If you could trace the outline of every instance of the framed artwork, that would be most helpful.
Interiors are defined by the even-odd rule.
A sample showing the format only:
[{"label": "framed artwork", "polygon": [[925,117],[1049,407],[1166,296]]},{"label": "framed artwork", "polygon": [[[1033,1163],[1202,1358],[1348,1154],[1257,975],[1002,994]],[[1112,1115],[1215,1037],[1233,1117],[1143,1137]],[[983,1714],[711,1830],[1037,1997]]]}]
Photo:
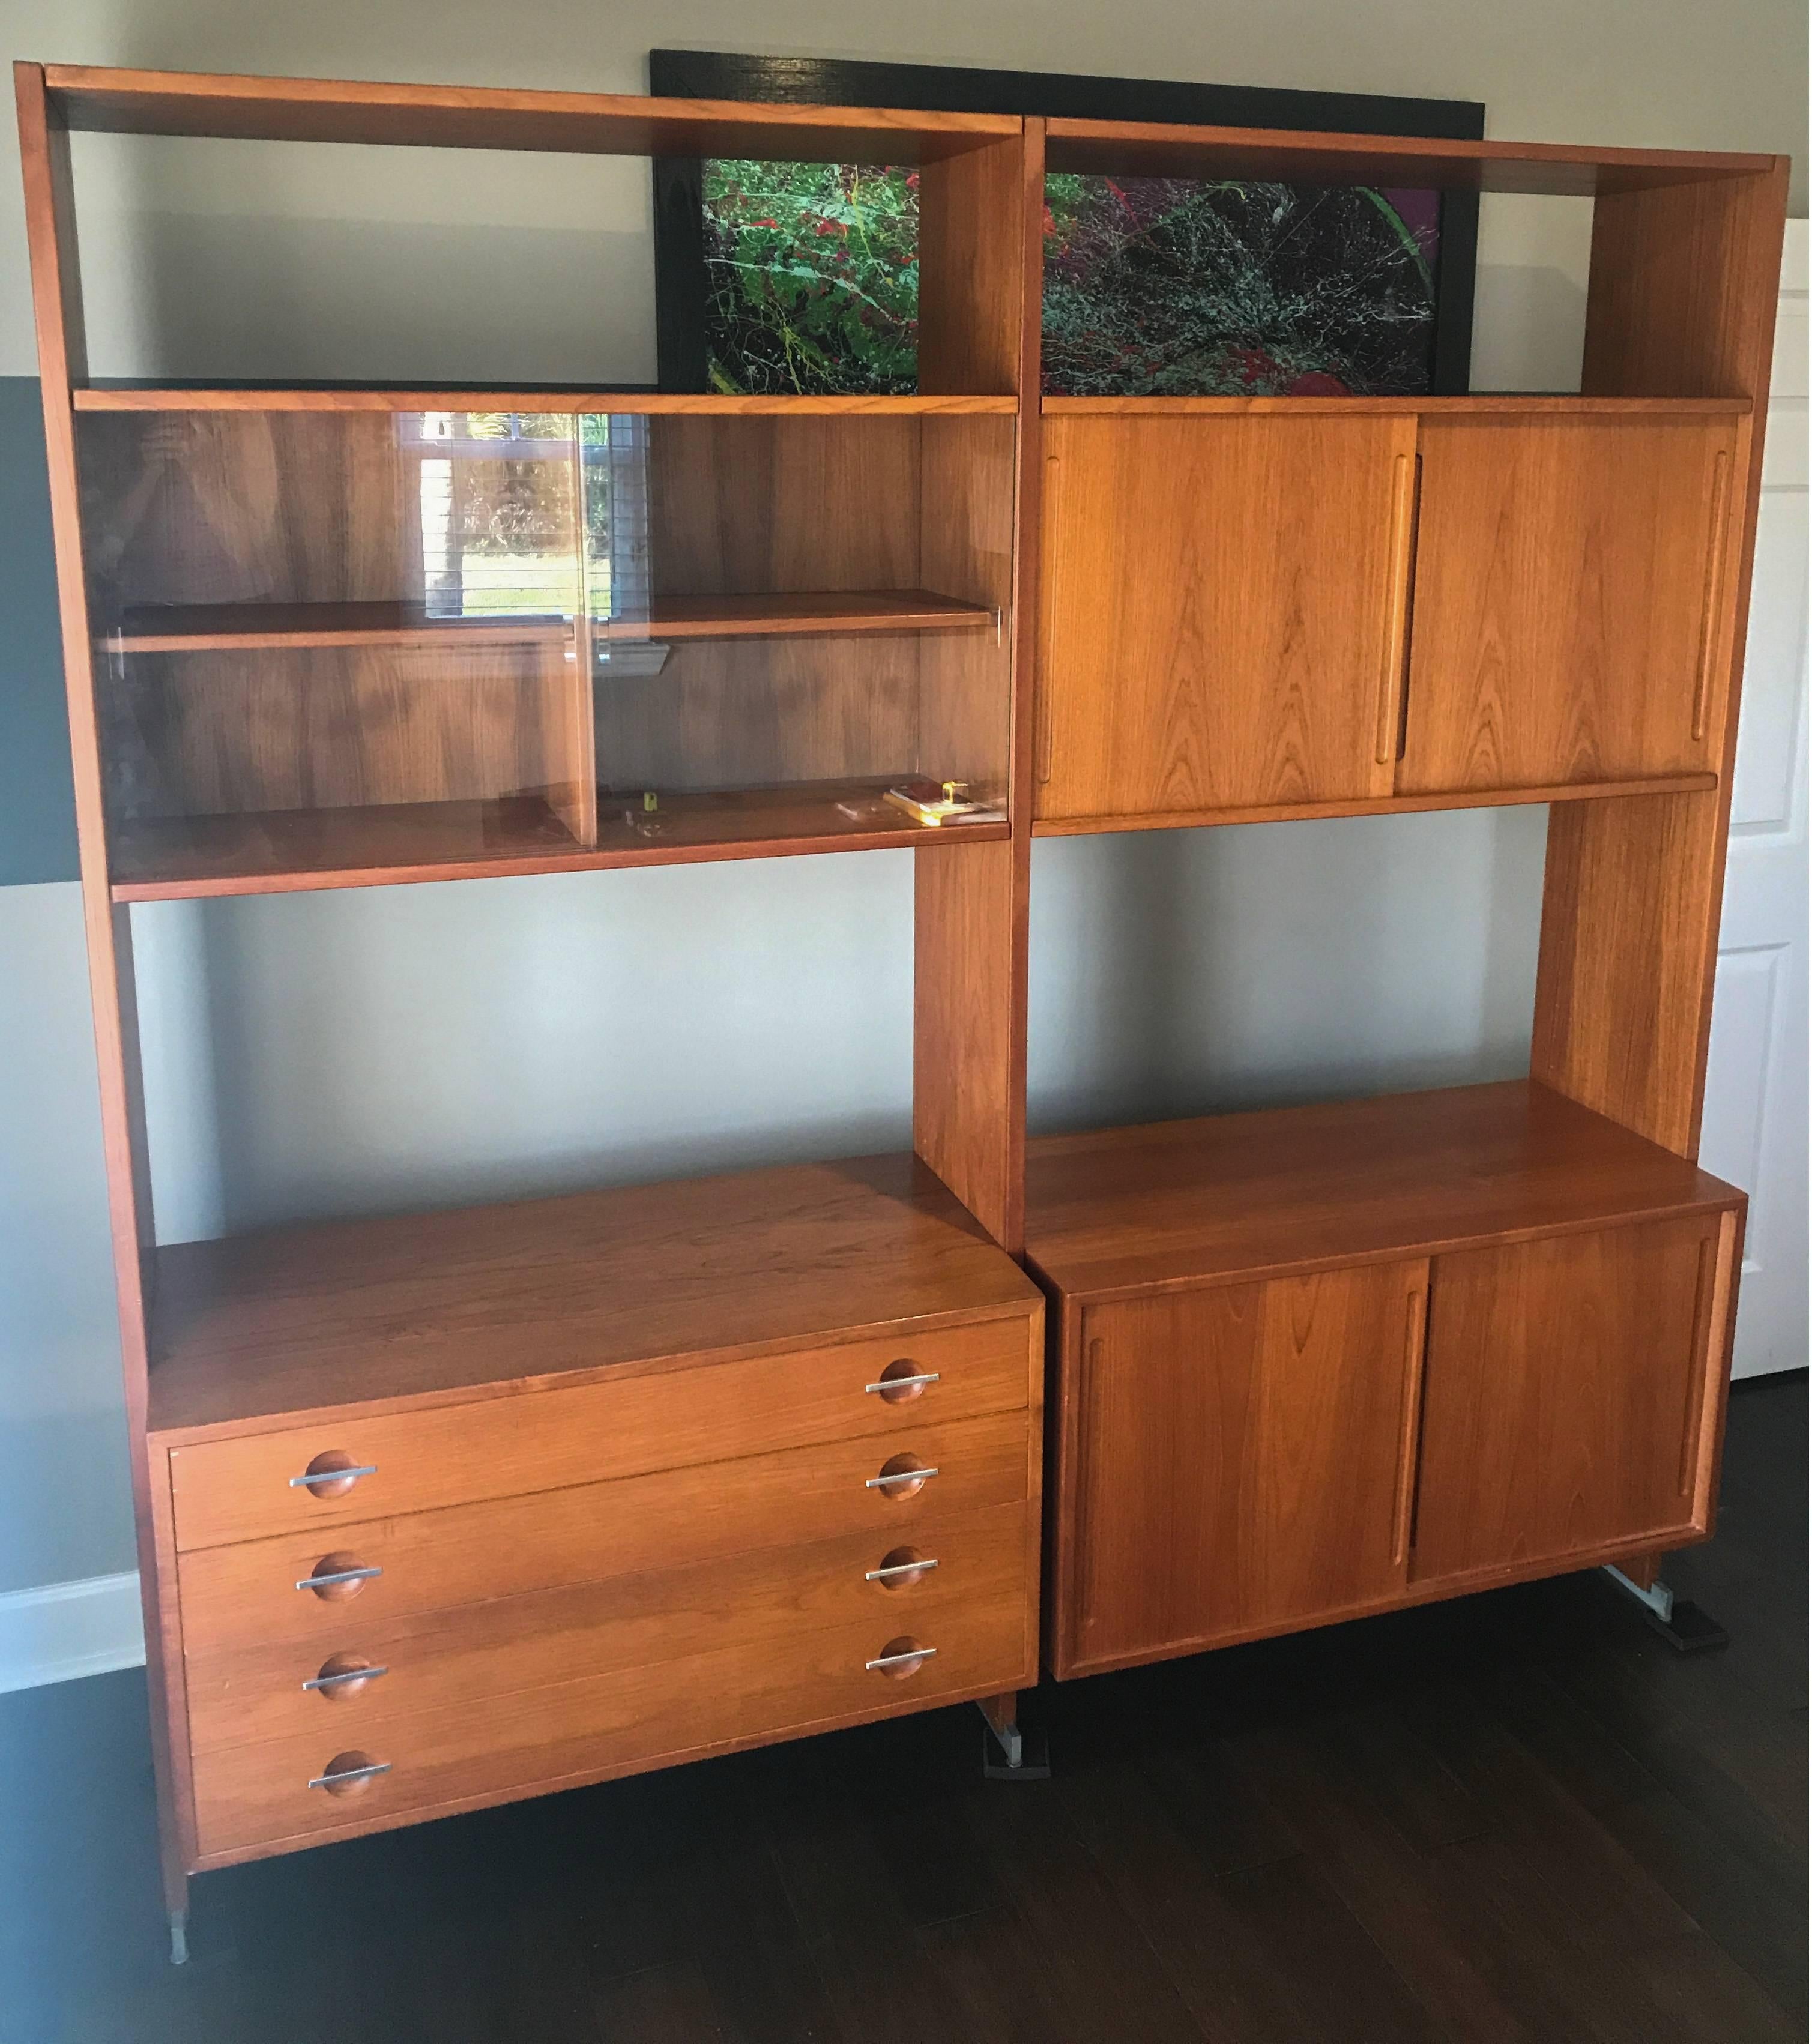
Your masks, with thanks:
[{"label": "framed artwork", "polygon": [[[1477,196],[1456,192],[1052,175],[1046,183],[1044,382],[1052,394],[1422,394],[1468,389]],[[899,167],[666,161],[656,163],[657,328],[664,390],[908,394],[916,388],[917,174]],[[900,107],[1475,139],[1483,135],[1484,106],[1474,102],[656,49],[650,56],[650,90],[660,95]]]}]

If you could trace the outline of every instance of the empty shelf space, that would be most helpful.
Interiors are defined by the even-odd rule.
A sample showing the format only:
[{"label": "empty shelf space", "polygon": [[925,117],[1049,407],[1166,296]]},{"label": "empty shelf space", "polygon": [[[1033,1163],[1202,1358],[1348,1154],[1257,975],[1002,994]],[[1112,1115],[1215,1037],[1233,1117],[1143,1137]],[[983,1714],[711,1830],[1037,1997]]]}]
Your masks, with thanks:
[{"label": "empty shelf space", "polygon": [[444,639],[488,643],[523,643],[569,639],[573,630],[570,621],[557,616],[475,613],[456,617],[434,617],[420,603],[372,601],[140,606],[126,613],[118,630],[106,636],[109,647],[125,653],[278,649],[338,646],[416,645]]},{"label": "empty shelf space", "polygon": [[596,845],[582,844],[540,796],[141,820],[115,828],[111,893],[118,902],[249,894],[895,847],[1008,836],[1004,816],[926,826],[882,799],[889,781],[809,782],[775,788],[660,794],[656,809],[645,809],[641,793],[601,793]]},{"label": "empty shelf space", "polygon": [[1037,1139],[1028,1144],[1027,1242],[1029,1260],[1066,1294],[1093,1298],[1424,1254],[1637,1219],[1710,1211],[1729,1202],[1729,1189],[1689,1162],[1533,1081],[1518,1081]]},{"label": "empty shelf space", "polygon": [[909,1155],[886,1155],[409,1216],[291,1227],[156,1250],[149,1422],[154,1433],[264,1424],[277,1414],[447,1397],[706,1354],[747,1354],[871,1327],[1025,1312],[1032,1289],[930,1171]]},{"label": "empty shelf space", "polygon": [[606,639],[743,637],[980,628],[993,622],[993,611],[924,590],[669,596],[653,599],[645,620],[614,619],[594,624],[594,633]]}]

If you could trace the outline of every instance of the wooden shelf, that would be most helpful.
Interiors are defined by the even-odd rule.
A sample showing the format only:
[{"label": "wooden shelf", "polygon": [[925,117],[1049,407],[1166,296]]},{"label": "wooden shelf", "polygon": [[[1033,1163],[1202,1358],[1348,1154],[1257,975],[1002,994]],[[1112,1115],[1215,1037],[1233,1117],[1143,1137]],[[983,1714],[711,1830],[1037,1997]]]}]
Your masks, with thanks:
[{"label": "wooden shelf", "polygon": [[[419,604],[369,602],[151,606],[129,612],[105,644],[121,653],[244,651],[328,647],[423,646],[452,641],[497,644],[571,640],[573,622],[557,616],[433,617]],[[596,637],[619,640],[722,638],[980,628],[993,621],[992,611],[923,590],[671,597],[655,599],[646,620],[601,621],[592,627]]]},{"label": "wooden shelf", "polygon": [[418,1215],[292,1228],[156,1250],[149,1427],[159,1436],[261,1430],[276,1416],[450,1402],[549,1384],[585,1382],[631,1365],[657,1369],[711,1356],[744,1357],[879,1325],[926,1330],[960,1320],[1024,1312],[1033,1289],[929,1170],[910,1156],[883,1156]]},{"label": "wooden shelf", "polygon": [[296,648],[312,647],[425,645],[448,640],[494,644],[566,640],[573,636],[571,620],[544,615],[433,617],[420,605],[399,602],[356,602],[154,606],[131,610],[106,643],[113,651],[133,653]]},{"label": "wooden shelf", "polygon": [[1006,116],[667,100],[637,96],[46,65],[43,75],[49,106],[70,130],[234,139],[444,147],[652,156],[750,158],[779,161],[926,163],[1020,137],[1021,120]]},{"label": "wooden shelf", "polygon": [[1499,790],[1479,789],[1179,812],[1143,812],[1034,820],[1033,836],[1053,837],[1168,828],[1216,828],[1268,822],[1346,819],[1452,810],[1597,801],[1622,797],[1704,792],[1718,786],[1715,774],[1703,772],[1645,779],[1575,783]]},{"label": "wooden shelf", "polygon": [[592,390],[531,390],[316,386],[261,387],[187,386],[84,385],[71,394],[74,409],[81,413],[251,412],[380,413],[527,413],[711,417],[777,416],[819,417],[1015,416],[1019,402],[1013,396],[952,394],[841,396],[621,393]]},{"label": "wooden shelf", "polygon": [[595,636],[613,640],[741,637],[979,628],[993,622],[993,611],[922,590],[667,597],[653,599],[646,620],[613,620],[593,626]]},{"label": "wooden shelf", "polygon": [[1445,1251],[1601,1227],[1622,1220],[1710,1212],[1729,1204],[1731,1189],[1694,1165],[1532,1081],[1520,1081],[1037,1139],[1028,1143],[1027,1251],[1029,1262],[1066,1296],[1095,1300]]},{"label": "wooden shelf", "polygon": [[1046,127],[1046,167],[1049,171],[1128,176],[1245,179],[1309,186],[1352,185],[1468,190],[1587,197],[1773,175],[1782,159],[1771,156],[1580,148],[1562,144],[1348,135],[1055,118]]},{"label": "wooden shelf", "polygon": [[114,832],[111,896],[119,902],[279,893],[902,847],[1003,839],[1011,835],[1006,820],[922,826],[879,798],[891,781],[802,783],[782,788],[662,794],[657,813],[642,813],[637,794],[599,794],[598,843],[582,846],[540,797],[217,815],[126,823]]},{"label": "wooden shelf", "polygon": [[1045,416],[1098,417],[1202,417],[1306,416],[1472,417],[1748,417],[1753,408],[1748,398],[1630,397],[1558,394],[1483,393],[1468,395],[1183,397],[1145,396],[1045,397],[1041,408]]}]

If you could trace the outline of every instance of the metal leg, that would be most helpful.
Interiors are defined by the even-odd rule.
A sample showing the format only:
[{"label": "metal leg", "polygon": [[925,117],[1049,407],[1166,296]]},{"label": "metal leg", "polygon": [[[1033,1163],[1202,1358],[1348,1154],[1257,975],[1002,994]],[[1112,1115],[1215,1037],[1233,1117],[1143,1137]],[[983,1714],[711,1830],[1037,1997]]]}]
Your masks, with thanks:
[{"label": "metal leg", "polygon": [[976,1703],[985,1723],[983,1769],[984,1779],[1020,1781],[1048,1780],[1050,1774],[1048,1742],[1041,1736],[1029,1742],[1016,1716],[1010,1716],[991,1706],[1001,1700],[991,1699]]},{"label": "metal leg", "polygon": [[1614,1566],[1606,1565],[1602,1572],[1618,1589],[1639,1604],[1652,1627],[1677,1652],[1683,1654],[1714,1650],[1729,1645],[1729,1635],[1724,1628],[1690,1601],[1677,1600],[1669,1586],[1659,1578],[1645,1588]]},{"label": "metal leg", "polygon": [[187,1963],[189,1956],[187,1934],[187,1913],[186,1910],[171,1911],[169,1917],[171,1939],[171,1963],[174,1965],[182,1965]]}]

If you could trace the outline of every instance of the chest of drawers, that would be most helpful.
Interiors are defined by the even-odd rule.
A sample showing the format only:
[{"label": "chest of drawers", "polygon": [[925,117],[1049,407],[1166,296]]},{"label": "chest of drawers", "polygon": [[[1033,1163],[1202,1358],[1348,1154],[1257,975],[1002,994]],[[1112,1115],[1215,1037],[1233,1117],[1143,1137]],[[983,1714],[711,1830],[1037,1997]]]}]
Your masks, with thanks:
[{"label": "chest of drawers", "polygon": [[[152,1432],[154,1492],[175,1581],[182,1681],[172,1726],[185,1765],[192,1869],[850,1723],[1014,1690],[1036,1679],[1044,1308],[1033,1287],[917,1166],[897,1197],[841,1181],[851,1235],[867,1235],[866,1280],[837,1296],[895,1308],[860,1325],[825,1325],[775,1289],[798,1289],[774,1216],[804,1190],[820,1242],[829,1166],[702,1183],[701,1203],[739,1187],[748,1229],[695,1229],[693,1270],[746,1278],[737,1343],[675,1343],[690,1281],[683,1273],[658,1299],[668,1328],[664,1353],[624,1353],[635,1324],[614,1285],[640,1194],[548,1203],[547,1221],[591,1229],[599,1364],[502,1381],[479,1374],[459,1316],[440,1299],[440,1384],[414,1332],[399,1360],[374,1324],[366,1385],[398,1394],[173,1424]],[[238,1285],[181,1293],[191,1341],[164,1385],[171,1411],[204,1398],[206,1342],[217,1341],[242,1407],[302,1367],[292,1348],[335,1247],[330,1229],[292,1266],[274,1240]],[[464,1239],[466,1216],[427,1226],[444,1285],[457,1289],[447,1237]],[[881,1251],[902,1230],[936,1255],[889,1269]]]}]

